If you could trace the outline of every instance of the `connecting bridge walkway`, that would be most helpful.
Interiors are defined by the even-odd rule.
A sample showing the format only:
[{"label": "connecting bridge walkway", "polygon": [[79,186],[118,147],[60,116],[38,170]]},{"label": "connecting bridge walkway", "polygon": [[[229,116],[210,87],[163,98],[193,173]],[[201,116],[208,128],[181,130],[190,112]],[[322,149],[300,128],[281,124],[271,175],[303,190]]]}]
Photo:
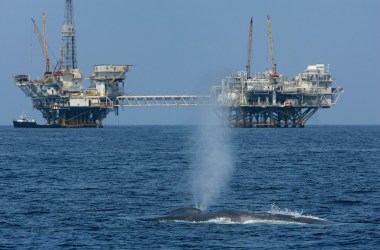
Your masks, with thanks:
[{"label": "connecting bridge walkway", "polygon": [[116,102],[115,100],[114,106],[144,107],[161,106],[207,106],[212,105],[213,101],[211,96],[185,95],[163,95],[161,96],[120,96],[116,97]]}]

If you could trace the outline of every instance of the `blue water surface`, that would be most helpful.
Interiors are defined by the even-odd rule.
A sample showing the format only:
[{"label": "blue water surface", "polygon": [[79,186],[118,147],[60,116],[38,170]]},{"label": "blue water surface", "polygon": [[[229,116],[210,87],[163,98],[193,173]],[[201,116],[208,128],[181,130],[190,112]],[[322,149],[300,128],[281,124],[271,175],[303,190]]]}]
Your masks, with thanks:
[{"label": "blue water surface", "polygon": [[199,249],[244,248],[273,249],[379,249],[380,242],[380,126],[312,126],[301,129],[284,128],[266,129],[231,129],[227,135],[231,137],[229,146],[234,165],[228,185],[223,189],[219,198],[213,201],[209,209],[233,209],[249,211],[276,211],[316,217],[333,223],[325,225],[262,223],[233,224],[212,222],[200,223],[141,221],[142,218],[162,215],[171,210],[183,207],[195,207],[191,185],[194,160],[194,142],[198,140],[197,126],[109,126],[102,129],[17,129],[4,125],[0,129],[0,249],[155,249],[159,248],[168,249],[184,248]]}]

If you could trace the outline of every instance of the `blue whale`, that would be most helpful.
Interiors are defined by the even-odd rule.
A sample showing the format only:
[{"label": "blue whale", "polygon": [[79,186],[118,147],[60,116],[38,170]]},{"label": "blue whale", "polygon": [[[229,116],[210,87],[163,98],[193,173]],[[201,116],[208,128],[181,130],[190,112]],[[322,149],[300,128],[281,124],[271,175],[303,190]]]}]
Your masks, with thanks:
[{"label": "blue whale", "polygon": [[233,210],[205,211],[195,208],[181,208],[172,211],[160,217],[148,218],[143,219],[144,221],[159,222],[173,222],[177,221],[184,222],[209,222],[216,221],[234,223],[252,223],[256,222],[263,223],[273,223],[308,224],[330,224],[331,222],[321,219],[309,216],[305,216],[299,215],[300,216],[286,214],[267,212],[252,212]]}]

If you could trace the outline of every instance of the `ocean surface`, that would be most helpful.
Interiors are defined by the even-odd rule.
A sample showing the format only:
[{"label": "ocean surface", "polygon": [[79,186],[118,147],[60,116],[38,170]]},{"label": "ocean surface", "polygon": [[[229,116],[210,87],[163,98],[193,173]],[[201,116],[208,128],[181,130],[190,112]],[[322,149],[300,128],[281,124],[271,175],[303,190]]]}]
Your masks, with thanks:
[{"label": "ocean surface", "polygon": [[[380,126],[311,126],[300,129],[285,128],[267,129],[230,129],[221,134],[213,134],[214,129],[209,128],[207,133],[199,133],[200,128],[195,126],[109,126],[102,129],[18,129],[3,125],[0,129],[0,249],[220,249],[224,248],[245,249],[380,249]],[[244,223],[234,223],[223,219],[204,222],[188,222],[182,221],[152,222],[141,219],[164,215],[171,210],[187,207],[196,207],[196,191],[196,185],[205,185],[217,189],[205,208],[210,211],[228,209],[250,212],[260,211],[279,214],[317,218],[331,223],[325,225],[290,223],[282,221],[248,221]],[[205,179],[197,164],[204,164],[205,172],[224,173],[219,179]],[[216,136],[228,137],[227,140],[207,140]],[[228,171],[217,167],[228,167]],[[223,147],[214,147],[224,143]]]}]

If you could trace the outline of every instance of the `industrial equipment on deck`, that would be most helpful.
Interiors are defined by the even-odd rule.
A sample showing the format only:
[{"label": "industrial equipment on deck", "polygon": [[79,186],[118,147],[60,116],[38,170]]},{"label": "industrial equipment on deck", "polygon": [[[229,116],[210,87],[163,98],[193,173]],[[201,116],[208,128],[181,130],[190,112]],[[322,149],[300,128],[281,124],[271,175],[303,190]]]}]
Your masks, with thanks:
[{"label": "industrial equipment on deck", "polygon": [[329,108],[337,102],[339,96],[343,89],[340,87],[333,87],[334,82],[328,66],[322,64],[314,64],[307,66],[304,72],[297,75],[294,79],[290,80],[286,79],[283,75],[276,76],[276,84],[274,85],[271,71],[260,73],[256,73],[253,78],[247,78],[247,71],[241,71],[223,79],[222,86],[213,87],[214,96],[217,101],[220,115],[223,121],[230,125],[237,127],[303,127],[305,124],[318,109],[323,108]]}]

